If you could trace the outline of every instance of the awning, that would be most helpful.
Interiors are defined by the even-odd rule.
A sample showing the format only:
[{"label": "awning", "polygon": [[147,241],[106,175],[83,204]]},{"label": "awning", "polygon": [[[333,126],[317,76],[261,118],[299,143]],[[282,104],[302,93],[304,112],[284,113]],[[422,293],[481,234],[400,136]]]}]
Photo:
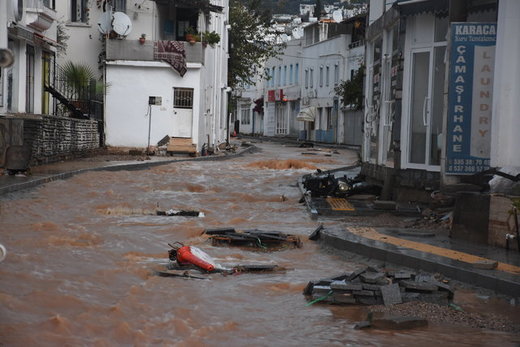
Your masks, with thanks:
[{"label": "awning", "polygon": [[303,109],[298,113],[298,114],[296,118],[299,121],[303,121],[314,122],[316,115],[316,107],[308,107]]},{"label": "awning", "polygon": [[432,13],[436,15],[447,15],[449,7],[449,0],[409,0],[407,1],[401,1],[394,3],[394,7],[396,5],[400,8],[401,15],[406,16],[418,15],[425,13]]}]

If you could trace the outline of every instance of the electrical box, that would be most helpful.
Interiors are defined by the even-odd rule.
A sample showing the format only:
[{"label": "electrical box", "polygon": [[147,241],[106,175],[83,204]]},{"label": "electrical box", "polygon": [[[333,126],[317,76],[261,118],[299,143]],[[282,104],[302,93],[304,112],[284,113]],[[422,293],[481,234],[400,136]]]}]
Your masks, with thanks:
[{"label": "electrical box", "polygon": [[160,96],[149,96],[149,105],[154,105],[158,106],[162,105],[162,97]]}]

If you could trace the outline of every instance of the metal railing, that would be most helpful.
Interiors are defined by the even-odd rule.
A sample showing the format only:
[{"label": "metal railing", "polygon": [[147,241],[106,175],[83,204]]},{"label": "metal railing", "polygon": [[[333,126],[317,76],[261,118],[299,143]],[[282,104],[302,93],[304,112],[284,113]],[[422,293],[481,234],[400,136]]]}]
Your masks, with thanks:
[{"label": "metal railing", "polygon": [[99,91],[99,83],[94,79],[84,80],[69,76],[60,66],[56,65],[54,77],[51,85],[46,85],[46,90],[57,100],[71,111],[74,117],[81,118],[92,118],[98,120],[103,120],[103,91]]}]

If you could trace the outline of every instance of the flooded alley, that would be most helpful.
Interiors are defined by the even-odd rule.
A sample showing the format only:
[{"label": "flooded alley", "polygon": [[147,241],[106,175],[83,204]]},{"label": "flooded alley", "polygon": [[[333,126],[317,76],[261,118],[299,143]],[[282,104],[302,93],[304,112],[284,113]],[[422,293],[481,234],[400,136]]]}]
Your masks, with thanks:
[{"label": "flooded alley", "polygon": [[[87,346],[137,345],[182,346],[214,345],[221,346],[294,346],[298,345],[377,346],[402,345],[428,346],[449,345],[513,346],[520,341],[518,334],[432,323],[426,328],[398,331],[354,330],[355,323],[366,318],[366,307],[317,304],[308,307],[302,292],[307,282],[355,269],[365,263],[361,257],[351,256],[323,247],[306,238],[320,223],[339,224],[334,220],[313,220],[300,200],[301,194],[296,184],[298,178],[317,169],[329,169],[355,164],[357,154],[347,149],[324,149],[305,155],[296,145],[256,142],[257,152],[227,160],[178,162],[142,170],[86,172],[65,180],[55,181],[33,189],[9,194],[0,200],[0,241],[8,250],[7,258],[0,264],[0,345],[12,346],[80,345]],[[243,263],[276,264],[284,271],[228,275],[211,274],[207,280],[158,277],[154,273],[168,265],[168,243],[180,242],[200,248],[226,266]],[[287,247],[271,252],[261,249],[215,246],[203,233],[206,228],[224,228],[273,230],[300,235],[303,242],[302,248]],[[157,216],[156,209],[193,210],[204,212],[204,217]],[[470,305],[491,308],[491,304],[481,304],[473,293],[468,292],[465,301]],[[503,309],[498,301],[493,309]],[[514,310],[507,305],[503,310]]]}]

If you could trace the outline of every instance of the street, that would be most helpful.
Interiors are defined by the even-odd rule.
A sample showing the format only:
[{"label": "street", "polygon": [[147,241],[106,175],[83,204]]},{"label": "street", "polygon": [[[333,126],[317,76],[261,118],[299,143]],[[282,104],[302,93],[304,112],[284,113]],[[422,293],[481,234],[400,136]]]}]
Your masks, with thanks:
[{"label": "street", "polygon": [[[8,346],[83,345],[273,346],[318,345],[359,346],[420,345],[424,346],[453,345],[513,346],[520,342],[519,333],[494,331],[447,324],[433,323],[426,328],[396,332],[380,330],[354,330],[355,323],[366,319],[367,306],[308,305],[301,291],[308,282],[358,268],[370,262],[358,256],[348,255],[306,239],[319,223],[337,226],[347,220],[327,219],[313,220],[300,200],[301,194],[296,185],[297,178],[318,168],[325,170],[354,164],[358,158],[355,152],[344,148],[336,149],[309,150],[290,145],[257,142],[260,151],[227,160],[173,163],[144,170],[82,173],[66,180],[52,182],[34,189],[10,194],[0,200],[0,241],[8,250],[7,258],[0,264],[0,343]],[[211,274],[209,280],[158,277],[154,272],[165,268],[168,262],[168,243],[180,242],[198,247],[225,265],[244,263],[279,265],[284,270],[270,273],[248,273],[233,275]],[[204,229],[224,227],[281,231],[302,236],[303,247],[273,251],[213,246],[202,233]],[[492,298],[483,299],[469,289],[456,297],[463,308],[518,316],[518,310]],[[156,209],[194,210],[204,212],[204,217],[157,216]],[[356,218],[355,224],[401,223],[400,218],[387,216]]]}]

